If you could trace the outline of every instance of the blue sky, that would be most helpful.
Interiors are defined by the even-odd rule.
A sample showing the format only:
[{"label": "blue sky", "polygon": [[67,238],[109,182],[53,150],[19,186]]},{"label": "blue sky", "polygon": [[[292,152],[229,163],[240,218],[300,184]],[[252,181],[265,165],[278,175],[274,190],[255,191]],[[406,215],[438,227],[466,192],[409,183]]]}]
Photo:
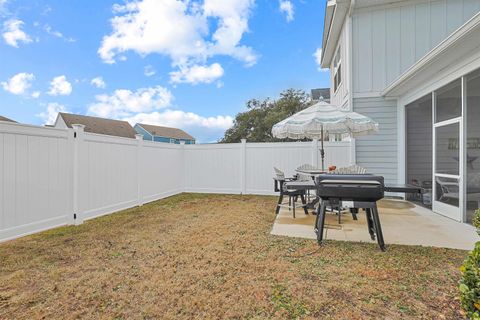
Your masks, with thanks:
[{"label": "blue sky", "polygon": [[0,0],[0,114],[23,123],[41,125],[52,121],[58,111],[63,111],[128,120],[132,123],[141,122],[180,127],[190,132],[201,142],[212,142],[222,137],[236,113],[244,110],[246,101],[252,98],[276,98],[281,91],[288,88],[309,90],[318,87],[329,87],[329,73],[320,70],[314,55],[321,45],[325,4],[323,0],[256,0],[217,0],[185,1],[168,0],[102,1],[71,0],[67,1]]}]

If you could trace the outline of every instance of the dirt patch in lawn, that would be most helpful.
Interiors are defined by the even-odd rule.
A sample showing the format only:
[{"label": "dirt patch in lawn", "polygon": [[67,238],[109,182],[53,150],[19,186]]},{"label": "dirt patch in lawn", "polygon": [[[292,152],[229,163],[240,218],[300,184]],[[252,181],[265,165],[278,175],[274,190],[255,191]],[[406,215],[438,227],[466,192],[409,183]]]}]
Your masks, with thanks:
[{"label": "dirt patch in lawn", "polygon": [[452,319],[461,317],[457,295],[458,269],[466,255],[464,251],[406,246],[390,246],[386,253],[380,252],[375,244],[331,242],[320,248],[315,241],[274,236],[269,234],[274,218],[275,197],[183,194],[87,222],[82,225],[65,227],[0,244],[0,319],[106,318],[131,319],[278,318],[369,319],[374,318]]}]

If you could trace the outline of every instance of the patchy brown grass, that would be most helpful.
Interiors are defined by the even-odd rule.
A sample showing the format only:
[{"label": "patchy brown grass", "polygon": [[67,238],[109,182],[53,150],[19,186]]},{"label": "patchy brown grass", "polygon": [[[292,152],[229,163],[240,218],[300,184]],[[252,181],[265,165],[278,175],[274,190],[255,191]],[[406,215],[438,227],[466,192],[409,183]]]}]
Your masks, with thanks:
[{"label": "patchy brown grass", "polygon": [[461,317],[457,297],[458,268],[467,252],[454,250],[391,245],[384,254],[373,244],[330,242],[320,249],[314,241],[273,236],[269,234],[274,217],[273,209],[275,201],[273,197],[182,194],[137,208],[90,221],[80,226],[69,226],[0,244],[0,319],[21,318],[25,319],[46,318],[185,319],[222,318],[272,319],[289,318],[356,319],[386,318],[393,319],[452,319]]}]

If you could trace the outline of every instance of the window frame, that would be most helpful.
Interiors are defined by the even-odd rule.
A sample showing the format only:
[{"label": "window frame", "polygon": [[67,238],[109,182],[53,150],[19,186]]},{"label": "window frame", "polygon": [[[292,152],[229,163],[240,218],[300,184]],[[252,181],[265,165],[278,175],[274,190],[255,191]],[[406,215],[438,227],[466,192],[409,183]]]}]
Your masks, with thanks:
[{"label": "window frame", "polygon": [[333,85],[334,93],[336,93],[341,85],[342,83],[342,74],[341,76],[342,68],[341,49],[341,45],[339,45],[335,54],[333,61]]}]

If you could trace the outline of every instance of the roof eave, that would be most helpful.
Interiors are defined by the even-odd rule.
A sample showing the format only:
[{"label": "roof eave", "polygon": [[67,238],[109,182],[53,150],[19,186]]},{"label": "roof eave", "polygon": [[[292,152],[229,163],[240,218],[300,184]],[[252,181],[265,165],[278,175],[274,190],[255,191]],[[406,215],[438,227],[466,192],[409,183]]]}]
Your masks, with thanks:
[{"label": "roof eave", "polygon": [[[382,96],[389,97],[398,97],[405,93],[409,88],[409,83],[420,74],[431,68],[435,65],[435,62],[442,58],[447,56],[451,51],[456,51],[458,57],[459,53],[458,48],[468,52],[470,48],[469,45],[474,45],[480,43],[477,41],[471,41],[470,37],[475,36],[480,37],[480,13],[478,13],[449,36],[409,68],[387,87],[382,91]],[[469,44],[468,46],[464,44]]]},{"label": "roof eave", "polygon": [[325,12],[325,18],[323,38],[322,47],[321,68],[329,68],[334,55],[335,49],[339,39],[345,18],[349,9],[350,0],[329,0],[327,4]]}]

